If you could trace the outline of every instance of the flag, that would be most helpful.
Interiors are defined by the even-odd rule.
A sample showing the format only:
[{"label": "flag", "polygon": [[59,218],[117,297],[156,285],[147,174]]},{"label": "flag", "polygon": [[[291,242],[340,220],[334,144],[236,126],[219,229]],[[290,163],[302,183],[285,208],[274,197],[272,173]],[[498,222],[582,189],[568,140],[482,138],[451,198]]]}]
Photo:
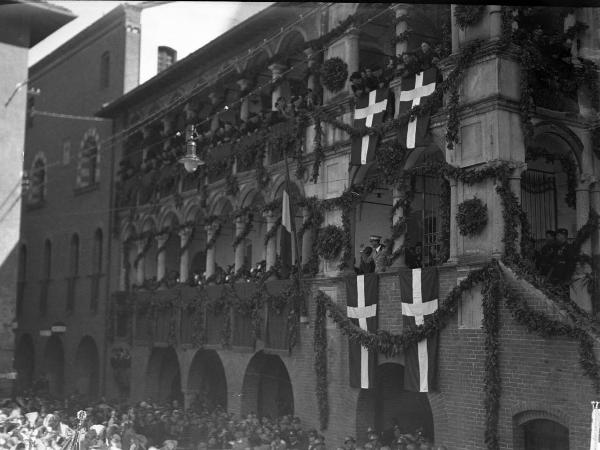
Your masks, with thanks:
[{"label": "flag", "polygon": [[[354,118],[354,127],[374,127],[379,125],[383,122],[388,102],[389,92],[389,88],[382,88],[371,92],[367,95],[358,98],[355,109]],[[364,165],[374,160],[377,141],[377,136],[368,134],[361,137],[354,137],[352,142],[351,157],[351,165]]]},{"label": "flag", "polygon": [[290,200],[287,190],[284,189],[282,199],[282,216],[281,223],[280,246],[280,254],[282,265],[282,271],[285,279],[290,272],[292,264],[292,220]]},{"label": "flag", "polygon": [[[378,275],[374,273],[362,275],[346,277],[347,299],[347,317],[356,325],[362,329],[373,333],[377,331],[378,325],[377,320],[378,298]],[[375,387],[375,373],[377,353],[369,351],[354,340],[349,339],[349,356],[350,386],[355,388],[370,389]]]},{"label": "flag", "polygon": [[[405,329],[428,323],[431,319],[432,315],[438,308],[438,272],[436,267],[421,269],[403,270],[400,274],[400,288],[402,305],[403,325]],[[406,390],[416,392],[428,392],[435,389],[437,366],[437,352],[438,338],[437,334],[405,348],[405,370],[404,377]]]},{"label": "flag", "polygon": [[[412,108],[421,104],[425,98],[434,93],[436,86],[438,74],[437,68],[433,67],[421,72],[402,78],[401,91],[399,98],[399,105],[396,109],[398,115],[402,116],[408,113]],[[412,149],[418,146],[424,145],[424,140],[428,130],[430,118],[428,114],[423,114],[404,125],[400,132],[400,138],[403,145],[408,149]]]}]

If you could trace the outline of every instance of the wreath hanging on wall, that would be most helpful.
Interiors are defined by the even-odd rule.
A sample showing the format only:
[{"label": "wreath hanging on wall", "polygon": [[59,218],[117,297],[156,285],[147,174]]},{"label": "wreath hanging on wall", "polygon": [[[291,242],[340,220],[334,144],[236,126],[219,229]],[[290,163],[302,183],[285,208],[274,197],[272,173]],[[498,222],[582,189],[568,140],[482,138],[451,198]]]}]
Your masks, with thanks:
[{"label": "wreath hanging on wall", "polygon": [[345,236],[344,230],[341,227],[333,225],[328,225],[320,230],[319,230],[317,242],[317,254],[327,260],[332,260],[337,258],[340,254],[342,250]]},{"label": "wreath hanging on wall", "polygon": [[337,92],[344,88],[348,75],[348,66],[340,57],[333,57],[324,62],[321,68],[321,77],[323,85],[332,92]]},{"label": "wreath hanging on wall", "polygon": [[461,235],[466,236],[474,236],[480,234],[483,230],[488,222],[488,208],[479,198],[473,198],[465,201],[458,205],[456,219]]},{"label": "wreath hanging on wall", "polygon": [[476,24],[482,19],[486,6],[487,5],[456,5],[454,14],[456,22],[460,29],[464,30],[468,27]]}]

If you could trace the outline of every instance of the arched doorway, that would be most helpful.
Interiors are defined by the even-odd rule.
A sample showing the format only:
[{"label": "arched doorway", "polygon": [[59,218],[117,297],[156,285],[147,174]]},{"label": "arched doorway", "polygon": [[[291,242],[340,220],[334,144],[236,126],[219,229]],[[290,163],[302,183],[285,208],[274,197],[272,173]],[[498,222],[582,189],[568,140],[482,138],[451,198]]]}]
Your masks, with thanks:
[{"label": "arched doorway", "polygon": [[279,417],[294,413],[294,401],[292,385],[287,368],[279,356],[267,354],[260,350],[251,359],[245,372],[242,390],[242,414],[255,413],[259,416]]},{"label": "arched doorway", "polygon": [[22,392],[31,388],[33,384],[34,363],[35,355],[33,340],[30,334],[23,334],[20,339],[16,349],[14,367],[17,373],[17,392]]},{"label": "arched doorway", "polygon": [[100,369],[98,348],[93,338],[89,336],[85,336],[81,341],[77,349],[75,365],[75,391],[86,396],[90,399],[94,399],[98,396],[99,390],[99,369]]},{"label": "arched doorway", "polygon": [[551,414],[544,411],[526,411],[515,416],[514,447],[517,450],[536,450],[540,449],[549,450],[569,450],[569,430],[566,425],[558,421],[558,418]]},{"label": "arched doorway", "polygon": [[149,360],[146,372],[146,394],[155,401],[162,402],[168,402],[176,400],[183,405],[183,396],[181,386],[181,376],[179,363],[177,355],[175,351],[172,347],[164,348],[155,347],[152,351]]},{"label": "arched doorway", "polygon": [[373,427],[384,436],[384,440],[391,438],[390,432],[396,423],[402,433],[413,433],[420,428],[424,436],[433,442],[434,436],[434,430],[433,417],[427,394],[411,392],[404,390],[404,367],[396,363],[385,363],[376,368],[376,385],[374,389],[366,390],[361,390],[357,404],[356,431],[357,439],[365,441],[368,427]]},{"label": "arched doorway", "polygon": [[48,389],[50,394],[55,397],[61,397],[64,392],[64,350],[62,340],[56,335],[52,335],[48,340],[45,347],[43,370],[48,382]]},{"label": "arched doorway", "polygon": [[192,393],[191,405],[186,405],[186,407],[195,406],[203,406],[211,411],[218,406],[227,411],[227,382],[224,368],[218,353],[214,350],[198,350],[193,359],[190,369],[188,380],[188,391]]}]

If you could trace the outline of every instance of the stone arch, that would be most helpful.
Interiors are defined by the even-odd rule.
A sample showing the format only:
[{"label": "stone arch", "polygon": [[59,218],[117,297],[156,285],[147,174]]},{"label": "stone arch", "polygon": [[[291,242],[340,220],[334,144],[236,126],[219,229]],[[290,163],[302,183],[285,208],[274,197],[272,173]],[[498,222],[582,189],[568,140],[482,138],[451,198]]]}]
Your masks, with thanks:
[{"label": "stone arch", "polygon": [[160,216],[158,220],[159,228],[157,229],[162,230],[168,227],[178,226],[181,222],[181,216],[174,207],[169,207],[164,210]]},{"label": "stone arch", "polygon": [[[308,33],[301,26],[295,26],[282,36],[278,42],[275,47],[275,54],[284,53],[290,51],[297,50],[295,46],[308,41]],[[302,50],[301,46],[299,50]]]},{"label": "stone arch", "polygon": [[14,361],[14,368],[17,373],[17,392],[22,392],[25,390],[29,389],[33,386],[33,382],[35,354],[35,349],[32,337],[30,334],[26,333],[21,336],[18,342],[16,349]]},{"label": "stone arch", "polygon": [[55,334],[49,337],[44,349],[43,366],[43,374],[47,377],[48,385],[48,390],[51,395],[57,397],[61,397],[64,392],[64,370],[65,360],[63,343],[60,337]]},{"label": "stone arch", "polygon": [[584,149],[584,145],[576,134],[566,126],[560,123],[551,121],[542,121],[534,126],[534,131],[533,142],[535,142],[542,136],[547,135],[559,140],[563,143],[571,153],[577,163],[579,171],[582,172],[582,156]]},{"label": "stone arch", "polygon": [[218,406],[227,411],[227,382],[224,367],[221,359],[218,353],[214,350],[201,349],[196,352],[190,366],[187,384],[187,390],[191,397],[190,404],[186,404],[186,407],[192,406],[197,399],[211,411]]},{"label": "stone arch", "polygon": [[91,336],[87,335],[82,338],[77,349],[75,360],[75,391],[91,400],[97,398],[99,393],[99,377],[100,369],[99,352],[95,341]]},{"label": "stone arch", "polygon": [[266,416],[277,417],[288,414],[294,414],[294,399],[293,388],[287,368],[279,356],[259,351],[252,358],[248,364],[244,376],[242,390],[241,413],[245,415],[254,412],[260,417]]},{"label": "stone arch", "polygon": [[182,215],[181,215],[183,223],[188,223],[195,222],[199,215],[204,216],[204,209],[201,204],[199,200],[192,199],[192,200],[188,202],[184,208]]},{"label": "stone arch", "polygon": [[181,388],[181,375],[178,355],[173,347],[154,347],[151,352],[146,369],[146,395],[155,401],[164,402],[176,400],[183,405],[183,396]]},{"label": "stone arch", "polygon": [[[286,178],[282,175],[278,175],[280,176],[275,177],[272,184],[273,188],[271,191],[272,193],[271,201],[281,198],[283,191],[287,185]],[[304,188],[302,184],[298,183],[293,180],[290,180],[290,195],[299,198],[297,199],[304,198]]]},{"label": "stone arch", "polygon": [[513,416],[513,444],[515,450],[535,450],[541,448],[552,450],[569,450],[569,421],[562,413],[556,414],[544,409],[530,409],[518,413]]},{"label": "stone arch", "polygon": [[397,363],[385,363],[377,366],[375,374],[376,378],[375,389],[361,390],[358,397],[356,409],[356,436],[359,441],[365,441],[367,437],[367,428],[372,427],[378,432],[384,434],[384,439],[389,436],[389,432],[395,421],[403,433],[413,433],[417,428],[422,428],[425,436],[433,442],[434,438],[434,422],[432,410],[427,393],[415,393],[404,390],[404,366]]}]

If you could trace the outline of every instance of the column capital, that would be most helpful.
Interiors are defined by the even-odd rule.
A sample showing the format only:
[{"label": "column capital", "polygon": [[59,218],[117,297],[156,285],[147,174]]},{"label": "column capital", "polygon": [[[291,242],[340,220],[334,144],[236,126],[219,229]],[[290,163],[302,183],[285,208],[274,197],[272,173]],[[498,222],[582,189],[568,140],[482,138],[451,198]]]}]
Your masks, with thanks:
[{"label": "column capital", "polygon": [[193,227],[189,226],[185,226],[178,231],[179,237],[180,235],[182,246],[189,239],[193,231]]},{"label": "column capital", "polygon": [[268,224],[270,220],[272,224],[276,219],[276,215],[274,210],[269,209],[262,212],[262,216],[267,220]]},{"label": "column capital", "polygon": [[528,167],[527,163],[523,162],[520,162],[514,167],[509,177],[512,180],[516,179],[520,179],[524,171],[525,172],[526,171]]},{"label": "column capital", "polygon": [[250,79],[249,81],[246,77],[242,77],[236,81],[236,83],[239,87],[242,92],[249,89],[250,83]]},{"label": "column capital", "polygon": [[274,63],[270,65],[269,64],[268,68],[272,73],[273,79],[276,79],[282,76],[282,74],[287,68],[287,66],[283,64],[279,63]]},{"label": "column capital", "polygon": [[396,18],[400,17],[404,14],[406,14],[411,7],[413,5],[406,3],[397,3],[395,4],[390,6],[389,8],[395,12]]},{"label": "column capital", "polygon": [[155,239],[159,247],[160,249],[160,247],[164,246],[169,238],[169,234],[159,234],[155,236]]},{"label": "column capital", "polygon": [[593,184],[597,184],[597,182],[598,178],[591,174],[589,174],[583,173],[579,178],[576,190],[578,191],[585,190],[590,190],[591,185]]},{"label": "column capital", "polygon": [[207,233],[207,234],[211,235],[217,231],[220,227],[221,225],[219,221],[214,221],[204,226],[205,230]]}]

